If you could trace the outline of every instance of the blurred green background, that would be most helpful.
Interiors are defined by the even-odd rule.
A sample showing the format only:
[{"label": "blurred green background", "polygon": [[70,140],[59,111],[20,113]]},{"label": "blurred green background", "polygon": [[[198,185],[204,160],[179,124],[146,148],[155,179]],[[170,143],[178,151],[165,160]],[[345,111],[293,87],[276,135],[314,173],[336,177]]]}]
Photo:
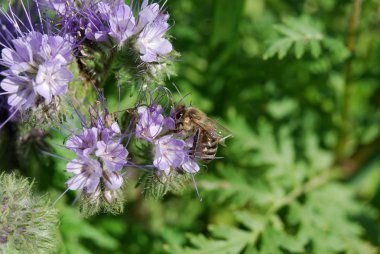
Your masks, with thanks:
[{"label": "blurred green background", "polygon": [[[279,0],[169,0],[166,4],[173,26],[170,30],[174,47],[182,55],[175,61],[177,75],[166,82],[172,91],[176,85],[189,103],[201,109],[233,132],[234,137],[226,141],[226,147],[220,147],[217,155],[225,157],[203,166],[196,178],[203,201],[199,200],[192,185],[180,195],[169,194],[159,201],[144,199],[139,188],[134,187],[135,179],[130,180],[128,200],[124,214],[116,216],[103,214],[84,219],[80,215],[77,207],[70,206],[76,195],[70,191],[57,205],[61,216],[59,253],[241,253],[378,253],[380,242],[380,163],[380,102],[380,1]],[[11,167],[18,167],[25,176],[35,177],[39,189],[50,193],[53,200],[64,190],[65,163],[49,157],[41,159],[37,149],[30,147],[29,152],[9,154],[9,150],[1,150],[2,166],[10,169],[6,158],[17,158]],[[25,148],[36,144],[27,139],[18,141]]]}]

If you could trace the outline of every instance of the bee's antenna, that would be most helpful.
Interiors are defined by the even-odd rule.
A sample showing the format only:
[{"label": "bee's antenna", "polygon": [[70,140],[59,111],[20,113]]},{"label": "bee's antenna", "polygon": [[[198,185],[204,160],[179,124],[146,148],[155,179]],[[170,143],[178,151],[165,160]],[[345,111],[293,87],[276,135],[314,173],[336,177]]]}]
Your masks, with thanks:
[{"label": "bee's antenna", "polygon": [[181,94],[181,99],[175,104],[177,105],[182,104],[184,100],[185,100],[187,96],[191,95],[190,91],[189,93],[185,94],[185,96],[182,96]]},{"label": "bee's antenna", "polygon": [[183,97],[180,91],[174,82],[172,84],[175,89],[181,97]]}]

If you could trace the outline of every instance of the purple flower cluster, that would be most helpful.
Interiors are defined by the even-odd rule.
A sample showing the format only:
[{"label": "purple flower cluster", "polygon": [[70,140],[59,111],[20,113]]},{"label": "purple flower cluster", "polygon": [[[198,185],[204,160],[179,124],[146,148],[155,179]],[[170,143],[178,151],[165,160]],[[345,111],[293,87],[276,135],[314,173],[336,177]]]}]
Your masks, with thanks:
[{"label": "purple flower cluster", "polygon": [[113,192],[121,187],[124,181],[120,171],[127,163],[128,150],[121,144],[121,133],[118,125],[115,121],[108,127],[99,121],[97,127],[87,128],[83,128],[81,134],[71,136],[66,143],[66,147],[77,155],[77,158],[71,161],[67,165],[67,172],[76,174],[67,181],[68,188],[72,190],[79,190],[83,191],[87,194],[91,194],[96,197],[102,194],[109,203],[113,198]]},{"label": "purple flower cluster", "polygon": [[[133,136],[152,145],[154,172],[158,176],[192,176],[200,170],[193,151],[193,134],[186,134],[176,131],[175,109],[166,117],[163,107],[155,103],[137,108],[135,112],[137,122],[132,120],[128,126],[136,124],[131,132],[121,131],[117,120],[110,115],[105,105],[105,98],[100,92],[114,68],[114,59],[121,60],[113,54],[124,48],[121,56],[132,55],[134,67],[145,72],[145,76],[137,81],[142,83],[142,90],[146,95],[151,92],[161,96],[159,89],[150,92],[148,82],[157,80],[162,81],[169,70],[165,59],[174,50],[166,34],[169,28],[169,16],[159,4],[144,0],[137,11],[121,0],[33,0],[37,10],[32,11],[20,0],[20,5],[25,17],[19,17],[10,7],[8,12],[0,9],[0,31],[1,66],[0,95],[0,109],[2,101],[7,104],[8,118],[0,124],[0,129],[20,111],[27,110],[27,114],[19,114],[27,117],[31,116],[39,121],[41,117],[56,126],[62,124],[61,119],[54,121],[56,116],[65,120],[65,107],[55,107],[61,106],[59,98],[65,96],[74,77],[69,68],[77,68],[76,72],[94,86],[88,87],[75,87],[68,95],[73,96],[95,90],[98,94],[96,105],[90,106],[88,119],[75,109],[81,121],[82,127],[80,133],[71,132],[64,146],[75,154],[75,158],[68,160],[66,171],[72,175],[66,182],[67,190],[79,190],[83,195],[84,201],[97,211],[104,208],[113,211],[122,211],[125,166],[145,167],[128,162],[128,151],[123,138],[128,136],[128,142]],[[71,104],[85,101],[67,97],[65,101]],[[47,15],[46,9],[55,11],[56,16]],[[151,97],[151,103],[162,97]],[[63,108],[62,112],[54,112],[57,108]],[[74,56],[77,64],[72,64]],[[47,8],[40,12],[39,7]],[[168,97],[171,91],[165,90]],[[31,13],[39,14],[31,17]]]},{"label": "purple flower cluster", "polygon": [[1,53],[1,63],[6,69],[0,73],[5,77],[1,83],[1,87],[8,96],[8,103],[11,107],[10,111],[17,110],[35,108],[40,101],[39,98],[44,98],[45,104],[49,104],[54,96],[60,96],[66,93],[68,87],[68,83],[73,80],[73,74],[66,68],[71,61],[72,44],[60,36],[49,35],[34,31],[32,31],[12,40],[10,46],[3,49]]},{"label": "purple flower cluster", "polygon": [[50,8],[56,11],[59,16],[61,16],[64,28],[72,34],[80,34],[80,29],[83,29],[83,33],[86,39],[98,42],[106,42],[111,41],[121,47],[131,42],[134,46],[132,48],[137,50],[142,61],[148,63],[155,62],[159,62],[161,57],[164,57],[172,51],[172,45],[165,37],[166,31],[170,28],[167,22],[169,15],[163,12],[157,3],[148,4],[148,0],[144,0],[138,13],[137,17],[135,17],[131,7],[120,0],[99,1],[95,2],[81,0],[76,3],[74,1],[50,0]]},{"label": "purple flower cluster", "polygon": [[137,109],[139,119],[136,125],[136,137],[147,141],[153,143],[155,147],[153,164],[158,170],[163,171],[166,175],[170,174],[171,170],[181,170],[190,173],[197,173],[199,170],[199,166],[195,160],[190,155],[192,144],[192,140],[183,140],[182,136],[170,132],[174,129],[174,119],[170,116],[165,118],[163,115],[163,110],[161,106],[154,105],[148,106],[142,106]]}]

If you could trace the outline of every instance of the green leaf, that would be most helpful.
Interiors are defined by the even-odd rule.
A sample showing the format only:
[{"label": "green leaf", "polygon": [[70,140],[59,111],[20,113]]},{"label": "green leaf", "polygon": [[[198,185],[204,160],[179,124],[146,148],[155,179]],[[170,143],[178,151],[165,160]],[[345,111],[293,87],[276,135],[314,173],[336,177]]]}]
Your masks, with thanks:
[{"label": "green leaf", "polygon": [[294,47],[295,55],[297,59],[301,58],[304,54],[307,48],[310,47],[311,54],[316,58],[320,57],[321,51],[321,43],[324,39],[324,35],[317,28],[313,26],[309,20],[302,18],[297,19],[293,18],[289,18],[284,21],[284,24],[275,25],[274,29],[278,32],[280,36],[274,39],[270,43],[270,45],[266,51],[263,56],[264,60],[273,57],[277,54],[279,59],[283,59],[288,53],[291,48]]},{"label": "green leaf", "polygon": [[252,236],[249,232],[222,225],[217,226],[210,226],[209,229],[214,237],[218,239],[209,239],[201,235],[197,236],[191,235],[189,237],[191,242],[194,246],[194,248],[190,248],[184,249],[183,253],[188,254],[229,254],[238,253],[243,250],[243,249],[250,240]]}]

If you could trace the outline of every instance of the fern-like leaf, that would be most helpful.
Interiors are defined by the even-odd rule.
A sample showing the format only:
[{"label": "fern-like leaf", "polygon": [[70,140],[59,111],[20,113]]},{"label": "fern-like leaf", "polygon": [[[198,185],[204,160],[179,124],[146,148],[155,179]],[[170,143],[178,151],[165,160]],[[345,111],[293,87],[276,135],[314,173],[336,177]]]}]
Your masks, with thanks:
[{"label": "fern-like leaf", "polygon": [[324,36],[320,30],[312,25],[311,25],[309,21],[301,19],[289,18],[284,21],[284,24],[279,24],[274,27],[276,31],[280,34],[280,37],[273,40],[267,50],[264,54],[263,58],[266,59],[273,57],[277,54],[279,59],[283,59],[293,46],[296,58],[301,58],[305,53],[307,49],[310,51],[314,58],[318,58],[321,53],[322,47],[321,43],[324,38]]}]

